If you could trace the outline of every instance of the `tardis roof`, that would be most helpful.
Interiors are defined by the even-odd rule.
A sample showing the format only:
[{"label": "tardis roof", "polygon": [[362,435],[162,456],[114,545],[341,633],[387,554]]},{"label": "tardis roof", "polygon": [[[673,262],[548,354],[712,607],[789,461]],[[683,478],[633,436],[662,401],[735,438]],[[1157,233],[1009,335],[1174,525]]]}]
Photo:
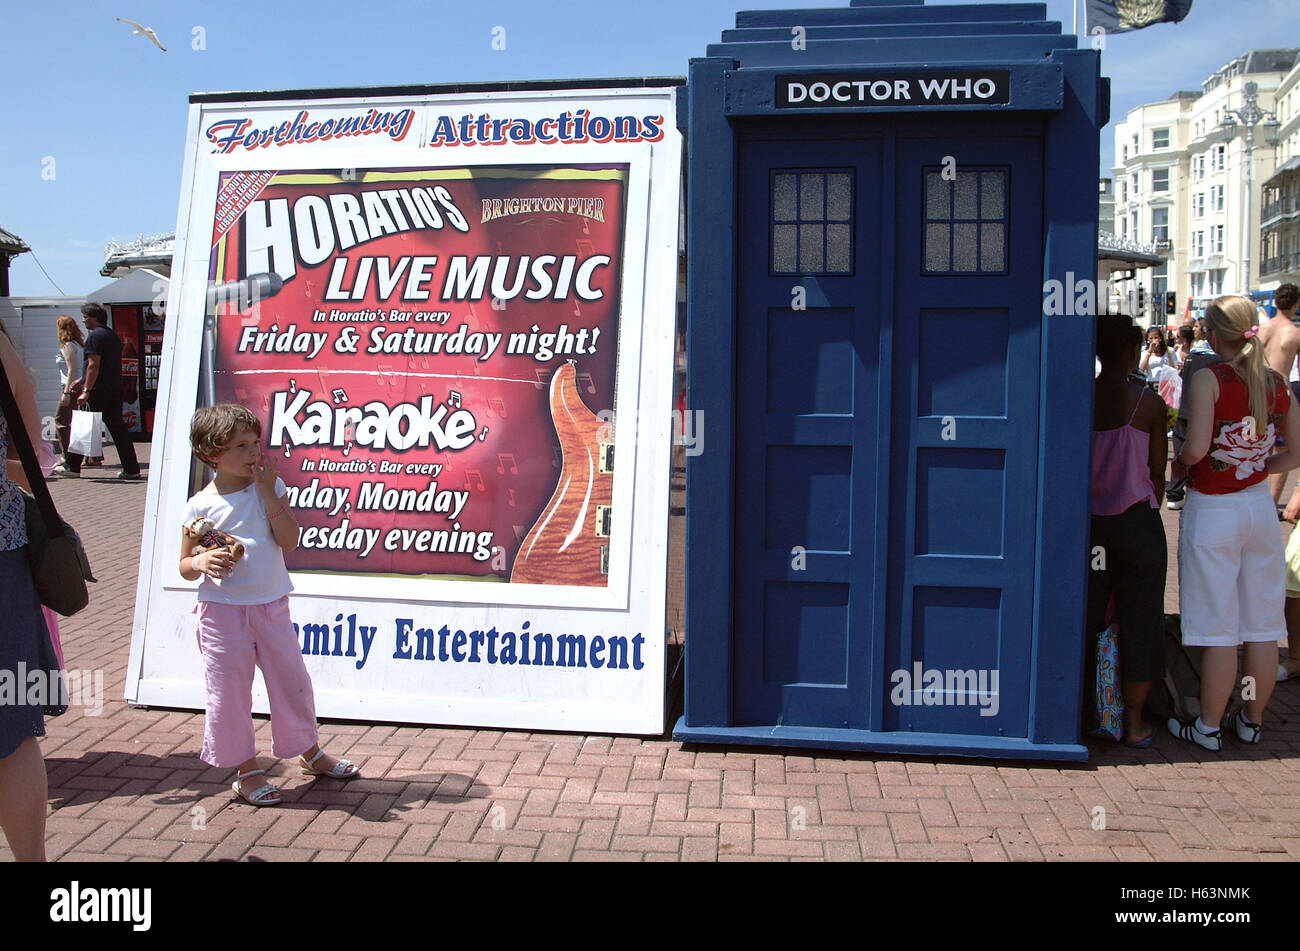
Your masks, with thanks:
[{"label": "tardis roof", "polygon": [[[792,49],[798,49],[796,60],[810,66],[857,65],[875,62],[902,63],[1008,61],[1041,61],[1057,50],[1077,49],[1075,36],[1063,35],[1060,22],[1046,20],[1046,3],[926,4],[921,0],[852,0],[851,6],[838,8],[743,11],[736,14],[736,29],[723,31],[721,42],[708,45],[707,56],[732,58],[742,67],[790,66]],[[795,28],[803,28],[803,49],[791,46]]]}]

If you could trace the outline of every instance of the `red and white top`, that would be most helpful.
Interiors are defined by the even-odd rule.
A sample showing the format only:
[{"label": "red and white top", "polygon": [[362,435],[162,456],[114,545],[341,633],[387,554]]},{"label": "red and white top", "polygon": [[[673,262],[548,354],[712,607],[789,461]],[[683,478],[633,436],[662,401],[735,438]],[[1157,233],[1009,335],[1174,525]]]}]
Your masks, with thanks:
[{"label": "red and white top", "polygon": [[1274,371],[1268,370],[1269,396],[1268,422],[1264,432],[1258,432],[1250,410],[1247,385],[1229,364],[1220,364],[1209,368],[1218,381],[1220,393],[1214,407],[1214,426],[1211,447],[1208,455],[1190,469],[1190,484],[1196,491],[1206,494],[1230,494],[1260,483],[1268,477],[1265,466],[1282,431],[1290,397],[1286,382]]}]

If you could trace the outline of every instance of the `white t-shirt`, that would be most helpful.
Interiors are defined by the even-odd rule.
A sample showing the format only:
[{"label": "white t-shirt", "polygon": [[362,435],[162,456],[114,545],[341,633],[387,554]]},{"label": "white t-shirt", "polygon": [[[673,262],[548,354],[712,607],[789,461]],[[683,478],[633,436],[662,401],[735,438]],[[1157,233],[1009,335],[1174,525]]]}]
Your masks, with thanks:
[{"label": "white t-shirt", "polygon": [[1168,367],[1177,371],[1179,364],[1175,351],[1167,351],[1165,355],[1158,355],[1152,354],[1147,364],[1146,374],[1149,381],[1155,379],[1152,374],[1158,367]]},{"label": "white t-shirt", "polygon": [[[212,521],[215,528],[238,539],[247,547],[244,557],[236,562],[229,576],[221,580],[203,575],[198,591],[198,600],[243,605],[271,603],[293,590],[281,549],[275,540],[267,513],[253,483],[246,488],[230,494],[202,491],[189,500],[182,515],[181,523],[186,526],[196,518],[205,517]],[[274,492],[282,503],[287,492],[284,482],[277,478]]]}]

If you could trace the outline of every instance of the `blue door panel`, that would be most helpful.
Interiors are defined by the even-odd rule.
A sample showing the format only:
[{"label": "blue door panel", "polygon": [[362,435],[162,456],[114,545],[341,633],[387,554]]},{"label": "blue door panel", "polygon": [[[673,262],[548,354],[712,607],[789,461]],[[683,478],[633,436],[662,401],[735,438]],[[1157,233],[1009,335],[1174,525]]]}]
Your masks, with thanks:
[{"label": "blue door panel", "polygon": [[[884,706],[884,729],[1026,737],[1028,729],[1037,525],[1035,516],[1039,428],[1042,202],[1041,132],[1030,123],[1005,120],[1005,131],[991,138],[987,119],[982,127],[953,123],[940,134],[900,131],[896,196],[894,385],[891,406],[890,527],[886,656],[894,695]],[[955,180],[943,171],[946,156],[955,160]]]},{"label": "blue door panel", "polygon": [[[736,478],[734,723],[865,727],[870,712],[869,649],[876,593],[871,582],[877,473],[875,449],[879,428],[879,247],[881,138],[868,136],[850,142],[821,138],[814,142],[745,141],[740,150],[740,267]],[[819,192],[822,173],[852,184],[851,201],[832,189],[829,176]]]}]

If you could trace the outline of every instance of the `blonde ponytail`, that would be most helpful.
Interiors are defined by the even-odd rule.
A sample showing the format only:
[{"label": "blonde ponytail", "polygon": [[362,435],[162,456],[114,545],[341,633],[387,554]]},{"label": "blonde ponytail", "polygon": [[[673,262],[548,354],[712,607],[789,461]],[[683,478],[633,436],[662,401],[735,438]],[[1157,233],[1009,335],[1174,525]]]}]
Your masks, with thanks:
[{"label": "blonde ponytail", "polygon": [[1247,298],[1238,296],[1226,296],[1215,299],[1206,309],[1205,320],[1207,327],[1218,335],[1221,341],[1230,346],[1240,346],[1237,354],[1229,361],[1246,383],[1249,399],[1250,414],[1254,419],[1256,434],[1265,434],[1269,421],[1272,392],[1276,386],[1264,357],[1264,348],[1255,336],[1257,329],[1253,327],[1257,311],[1254,302]]}]

